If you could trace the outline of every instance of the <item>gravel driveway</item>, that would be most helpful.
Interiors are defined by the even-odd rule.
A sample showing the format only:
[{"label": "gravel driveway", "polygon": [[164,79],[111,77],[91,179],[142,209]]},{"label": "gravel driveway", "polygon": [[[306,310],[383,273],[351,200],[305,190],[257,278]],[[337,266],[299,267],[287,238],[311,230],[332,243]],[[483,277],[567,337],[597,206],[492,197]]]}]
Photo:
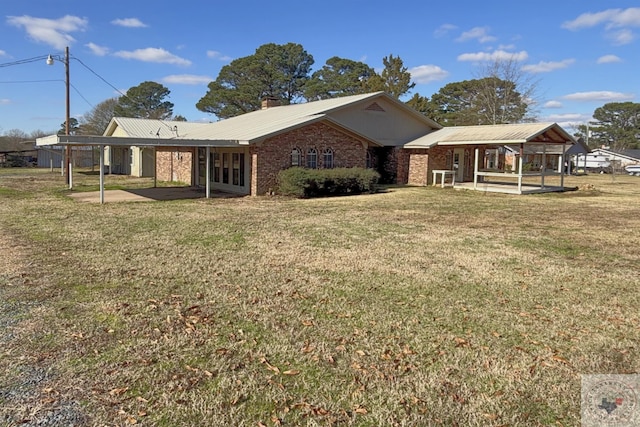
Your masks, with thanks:
[{"label": "gravel driveway", "polygon": [[78,402],[66,400],[63,396],[50,397],[46,392],[48,382],[55,377],[55,373],[46,362],[40,363],[18,346],[21,331],[21,323],[29,320],[33,310],[38,307],[38,302],[20,300],[20,290],[31,282],[29,271],[32,267],[26,262],[29,258],[28,249],[11,238],[4,230],[0,229],[0,425],[4,427],[23,426],[81,426],[90,424]]}]

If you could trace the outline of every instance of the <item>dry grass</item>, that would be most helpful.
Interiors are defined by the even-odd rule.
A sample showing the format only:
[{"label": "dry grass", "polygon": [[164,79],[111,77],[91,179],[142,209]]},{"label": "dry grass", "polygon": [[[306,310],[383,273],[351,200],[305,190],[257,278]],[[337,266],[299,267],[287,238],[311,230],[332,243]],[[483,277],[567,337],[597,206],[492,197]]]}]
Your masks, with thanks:
[{"label": "dry grass", "polygon": [[[13,177],[0,170],[0,256],[11,269],[0,277],[0,290],[12,319],[0,353],[0,423],[40,422],[57,413],[87,425],[327,425],[575,425],[579,423],[580,374],[639,372],[640,180],[636,177],[570,177],[567,184],[582,188],[576,192],[530,196],[513,196],[428,188],[393,188],[383,194],[319,200],[267,198],[192,200],[143,203],[78,204],[65,197],[61,177],[41,170]],[[94,188],[97,176],[75,178],[83,188]],[[130,181],[122,178],[115,185],[126,186]],[[42,379],[31,373],[46,371]]]}]

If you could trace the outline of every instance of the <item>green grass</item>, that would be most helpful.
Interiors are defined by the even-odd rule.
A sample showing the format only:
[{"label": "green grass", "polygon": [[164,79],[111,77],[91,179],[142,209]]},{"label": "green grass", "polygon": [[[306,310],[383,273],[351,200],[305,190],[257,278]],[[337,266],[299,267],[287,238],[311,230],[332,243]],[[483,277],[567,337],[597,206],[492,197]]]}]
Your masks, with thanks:
[{"label": "green grass", "polygon": [[[265,197],[106,204],[76,203],[65,197],[64,177],[40,171],[18,177],[0,171],[0,267],[0,291],[3,301],[22,307],[0,354],[0,395],[23,384],[18,372],[33,366],[45,368],[51,373],[24,399],[3,397],[0,419],[16,426],[25,416],[35,419],[67,401],[80,401],[89,425],[124,425],[134,421],[143,425],[439,425],[577,425],[580,421],[580,374],[639,372],[639,314],[640,179],[636,177],[570,176],[567,184],[584,188],[573,193],[514,196],[435,188],[395,187],[376,195],[304,200]],[[126,188],[149,186],[151,181],[108,176],[111,183]],[[78,176],[75,181],[87,188],[95,187],[96,175]]]}]

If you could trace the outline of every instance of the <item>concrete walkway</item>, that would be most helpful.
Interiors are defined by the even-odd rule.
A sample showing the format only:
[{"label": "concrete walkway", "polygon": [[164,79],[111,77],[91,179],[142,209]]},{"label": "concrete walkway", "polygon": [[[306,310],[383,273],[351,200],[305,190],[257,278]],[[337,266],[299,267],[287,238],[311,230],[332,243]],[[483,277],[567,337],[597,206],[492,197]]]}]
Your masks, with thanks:
[{"label": "concrete walkway", "polygon": [[[205,197],[205,190],[191,187],[158,187],[156,188],[137,189],[125,190],[104,190],[104,197],[105,203],[114,202],[155,201],[164,200],[196,199]],[[70,197],[77,201],[84,202],[100,203],[100,191],[94,192],[80,192],[68,194]],[[224,193],[217,193],[211,192],[211,198],[228,197],[234,197],[235,195]]]}]

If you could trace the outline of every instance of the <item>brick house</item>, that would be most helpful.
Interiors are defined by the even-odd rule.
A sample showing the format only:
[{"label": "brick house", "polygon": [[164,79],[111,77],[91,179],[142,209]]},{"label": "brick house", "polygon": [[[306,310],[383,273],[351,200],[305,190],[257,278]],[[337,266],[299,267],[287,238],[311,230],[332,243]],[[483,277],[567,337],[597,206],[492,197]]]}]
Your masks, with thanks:
[{"label": "brick house", "polygon": [[107,163],[113,173],[122,173],[137,176],[156,176],[158,180],[180,181],[195,185],[204,185],[206,180],[206,147],[196,147],[188,141],[216,141],[216,145],[210,148],[209,171],[211,189],[253,195],[268,193],[276,189],[278,171],[293,166],[320,168],[347,167],[377,167],[389,182],[406,182],[408,157],[402,151],[403,144],[442,127],[430,119],[383,93],[374,93],[285,106],[278,106],[266,99],[261,110],[209,124],[123,118],[113,118],[104,135],[110,137],[143,138],[156,137],[165,142],[176,141],[173,147],[113,146],[107,149]]},{"label": "brick house", "polygon": [[[455,175],[455,183],[474,182],[505,171],[504,146],[512,147],[521,161],[525,154],[538,154],[546,160],[552,156],[563,157],[565,150],[576,141],[555,123],[535,123],[508,125],[453,127],[444,127],[383,92],[377,92],[278,107],[272,100],[264,100],[263,109],[212,123],[199,123],[119,118],[113,118],[102,137],[54,136],[41,139],[38,143],[44,145],[51,144],[96,145],[104,147],[106,163],[111,172],[154,177],[166,181],[178,181],[212,190],[250,195],[261,195],[276,190],[278,172],[292,166],[315,168],[354,167],[369,167],[378,170],[386,182],[415,185],[427,185],[433,183],[437,173]],[[519,179],[518,191],[524,171],[516,167]]]}]

